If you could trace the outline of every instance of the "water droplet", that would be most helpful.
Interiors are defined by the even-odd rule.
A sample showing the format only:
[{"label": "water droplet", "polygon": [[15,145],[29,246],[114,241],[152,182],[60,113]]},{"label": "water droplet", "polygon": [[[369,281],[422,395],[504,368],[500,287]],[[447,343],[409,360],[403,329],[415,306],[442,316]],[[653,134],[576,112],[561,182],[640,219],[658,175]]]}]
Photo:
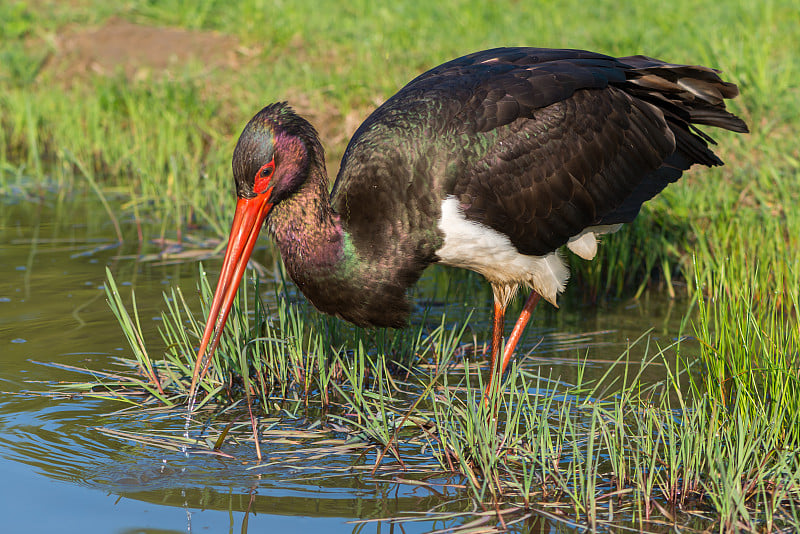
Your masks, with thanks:
[{"label": "water droplet", "polygon": [[11,340],[12,343],[24,343],[28,341],[25,339],[20,338],[16,338]]}]

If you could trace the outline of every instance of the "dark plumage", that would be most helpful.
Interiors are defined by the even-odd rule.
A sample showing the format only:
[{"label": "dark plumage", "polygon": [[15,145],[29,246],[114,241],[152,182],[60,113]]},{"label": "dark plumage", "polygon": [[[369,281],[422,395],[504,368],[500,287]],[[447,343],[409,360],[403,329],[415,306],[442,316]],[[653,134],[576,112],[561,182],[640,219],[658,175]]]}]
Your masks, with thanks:
[{"label": "dark plumage", "polygon": [[[617,59],[585,51],[509,48],[482,51],[448,62],[419,76],[380,107],[360,127],[349,144],[332,195],[335,206],[342,195],[366,195],[377,180],[373,174],[362,172],[363,161],[378,167],[377,159],[412,170],[414,161],[435,159],[455,165],[445,177],[432,177],[445,193],[458,195],[467,217],[508,235],[522,254],[543,255],[562,245],[586,226],[632,221],[641,206],[693,164],[718,165],[722,162],[707,148],[707,137],[692,132],[691,123],[709,124],[739,132],[748,131],[745,123],[725,110],[722,100],[739,94],[734,84],[722,82],[713,70],[703,67],[676,66],[641,56]],[[429,156],[415,147],[430,142],[439,150]],[[386,184],[394,191],[406,178],[393,170],[395,184]],[[423,166],[421,180],[430,184],[428,167]],[[682,88],[680,84],[699,88],[699,95]],[[421,196],[430,198],[431,188],[425,188]],[[354,217],[374,215],[361,210]],[[389,145],[392,151],[374,150]],[[347,193],[338,191],[345,182]]]},{"label": "dark plumage", "polygon": [[[197,370],[216,325],[217,337],[258,229],[265,219],[293,280],[317,308],[363,326],[403,326],[409,313],[406,291],[434,261],[477,270],[491,282],[495,293],[494,360],[501,337],[504,308],[519,285],[527,285],[553,303],[568,276],[555,251],[563,245],[590,259],[596,248],[594,236],[634,219],[641,206],[695,163],[711,166],[722,163],[707,145],[712,140],[696,128],[697,123],[746,133],[746,124],[725,109],[724,100],[739,94],[735,85],[722,81],[714,70],[698,66],[673,65],[642,56],[615,58],[586,51],[525,48],[503,48],[474,53],[443,64],[417,77],[370,115],[355,133],[346,150],[330,197],[322,149],[313,127],[283,103],[265,107],[247,125],[234,152],[233,167],[239,200],[232,235],[241,235],[238,245],[231,243],[200,351]],[[527,319],[522,317],[507,347],[502,370]],[[525,307],[528,315],[536,296]]]}]

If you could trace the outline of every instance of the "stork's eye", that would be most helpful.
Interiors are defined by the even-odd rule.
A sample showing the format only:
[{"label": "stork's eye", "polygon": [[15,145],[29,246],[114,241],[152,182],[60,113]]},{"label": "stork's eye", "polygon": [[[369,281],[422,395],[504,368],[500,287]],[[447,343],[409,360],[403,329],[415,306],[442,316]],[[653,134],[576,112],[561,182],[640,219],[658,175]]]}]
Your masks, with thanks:
[{"label": "stork's eye", "polygon": [[263,194],[269,187],[270,182],[275,170],[274,159],[262,166],[255,176],[254,185],[254,192],[257,194]]}]

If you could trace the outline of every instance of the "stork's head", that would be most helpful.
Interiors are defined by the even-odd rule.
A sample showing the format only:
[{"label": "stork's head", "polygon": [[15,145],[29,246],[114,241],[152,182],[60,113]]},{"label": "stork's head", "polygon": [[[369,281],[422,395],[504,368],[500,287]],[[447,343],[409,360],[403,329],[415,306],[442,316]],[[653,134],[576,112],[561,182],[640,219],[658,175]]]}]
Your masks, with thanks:
[{"label": "stork's head", "polygon": [[[298,115],[285,103],[276,103],[263,108],[248,122],[240,136],[233,154],[232,166],[237,198],[237,202],[225,257],[200,346],[192,380],[189,404],[193,406],[198,381],[204,375],[218,343],[241,279],[261,229],[276,204],[289,197],[301,187],[312,168],[324,166],[324,153],[315,130],[310,123]],[[206,350],[214,334],[210,349]]]}]

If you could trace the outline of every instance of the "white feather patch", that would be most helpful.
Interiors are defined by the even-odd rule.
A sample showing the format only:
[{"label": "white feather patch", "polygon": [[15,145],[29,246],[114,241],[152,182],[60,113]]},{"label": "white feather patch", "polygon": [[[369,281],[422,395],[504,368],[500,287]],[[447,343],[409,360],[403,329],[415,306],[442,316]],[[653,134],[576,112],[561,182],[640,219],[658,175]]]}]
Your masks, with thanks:
[{"label": "white feather patch", "polygon": [[598,236],[604,234],[614,233],[622,227],[621,223],[615,224],[591,226],[586,228],[580,233],[570,239],[567,244],[568,249],[585,260],[592,260],[595,256],[597,252]]},{"label": "white feather patch", "polygon": [[592,260],[595,256],[597,252],[597,239],[594,233],[586,231],[578,235],[573,237],[568,241],[567,246],[573,253],[586,260]]},{"label": "white feather patch", "polygon": [[440,261],[447,265],[473,270],[483,275],[491,284],[513,286],[521,284],[530,287],[541,295],[555,306],[558,293],[563,292],[570,273],[557,251],[540,257],[520,254],[506,235],[479,223],[467,220],[460,207],[458,200],[453,196],[449,196],[441,203],[441,218],[438,225],[445,237],[443,247],[437,251]]}]

